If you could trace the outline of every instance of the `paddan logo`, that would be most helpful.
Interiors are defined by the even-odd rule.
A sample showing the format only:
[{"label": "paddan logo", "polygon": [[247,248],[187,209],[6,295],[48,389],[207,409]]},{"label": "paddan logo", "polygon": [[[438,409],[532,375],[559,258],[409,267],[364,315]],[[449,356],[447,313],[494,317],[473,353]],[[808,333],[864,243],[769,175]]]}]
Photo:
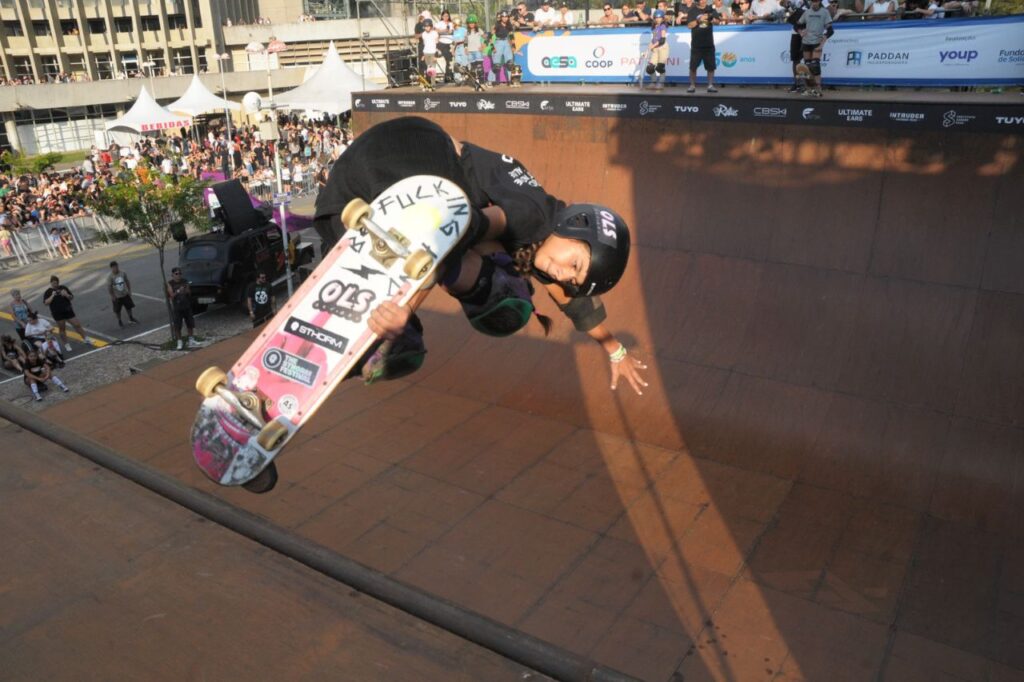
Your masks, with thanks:
[{"label": "paddan logo", "polygon": [[578,64],[576,57],[572,56],[558,56],[548,57],[546,56],[541,59],[541,63],[543,67],[551,69],[565,69],[576,68]]}]

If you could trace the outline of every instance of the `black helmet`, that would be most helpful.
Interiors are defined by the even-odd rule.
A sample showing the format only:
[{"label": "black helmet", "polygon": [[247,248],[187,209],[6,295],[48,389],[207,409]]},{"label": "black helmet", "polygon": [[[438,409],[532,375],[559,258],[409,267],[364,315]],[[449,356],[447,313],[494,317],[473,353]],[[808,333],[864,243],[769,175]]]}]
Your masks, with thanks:
[{"label": "black helmet", "polygon": [[584,281],[572,295],[577,296],[588,296],[607,292],[619,281],[627,265],[630,249],[630,234],[626,222],[616,213],[605,206],[581,203],[567,206],[556,214],[554,234],[566,238],[579,240],[589,245],[591,256],[590,266]]}]

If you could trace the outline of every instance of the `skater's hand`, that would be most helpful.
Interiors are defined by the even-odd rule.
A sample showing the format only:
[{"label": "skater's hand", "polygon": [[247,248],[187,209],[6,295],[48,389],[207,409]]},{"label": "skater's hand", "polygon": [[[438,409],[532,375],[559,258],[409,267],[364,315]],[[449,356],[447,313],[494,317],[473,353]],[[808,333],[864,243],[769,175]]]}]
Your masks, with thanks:
[{"label": "skater's hand", "polygon": [[397,305],[390,301],[386,301],[376,308],[369,318],[368,325],[371,330],[380,337],[390,340],[397,338],[404,330],[410,318],[412,311],[407,307]]},{"label": "skater's hand", "polygon": [[646,370],[648,366],[638,359],[626,354],[624,346],[621,352],[625,353],[621,359],[616,360],[616,354],[611,354],[610,359],[612,376],[611,383],[611,390],[616,390],[620,378],[625,378],[638,395],[643,395],[642,388],[648,386],[647,382],[643,380],[640,370]]}]

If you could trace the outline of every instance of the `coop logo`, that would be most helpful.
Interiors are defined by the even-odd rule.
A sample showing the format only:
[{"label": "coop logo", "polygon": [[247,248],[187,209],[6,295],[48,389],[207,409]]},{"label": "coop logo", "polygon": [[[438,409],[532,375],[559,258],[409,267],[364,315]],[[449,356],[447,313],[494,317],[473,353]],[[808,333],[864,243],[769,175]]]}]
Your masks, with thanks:
[{"label": "coop logo", "polygon": [[487,111],[496,109],[496,104],[492,101],[481,98],[476,102],[476,106],[477,110],[482,111]]},{"label": "coop logo", "polygon": [[602,109],[607,112],[611,112],[615,113],[624,111],[628,108],[626,103],[602,103]]},{"label": "coop logo", "polygon": [[550,100],[541,100],[539,107],[541,111],[554,111],[554,106],[550,104]]},{"label": "coop logo", "polygon": [[505,108],[511,110],[530,110],[531,106],[530,101],[520,100],[505,100]]},{"label": "coop logo", "polygon": [[807,107],[802,110],[801,115],[804,120],[820,120],[821,116],[817,113],[815,107]]},{"label": "coop logo", "polygon": [[693,105],[675,105],[674,108],[675,113],[680,114],[697,114],[700,110],[699,106]]},{"label": "coop logo", "polygon": [[362,98],[357,98],[354,100],[354,104],[355,108],[364,108],[364,103]]},{"label": "coop logo", "polygon": [[1024,49],[1018,49],[1014,50],[1000,50],[997,61],[1000,63],[1024,63]]},{"label": "coop logo", "polygon": [[570,56],[558,56],[548,57],[546,56],[542,58],[541,63],[544,68],[555,69],[565,69],[576,68],[578,64],[576,57]]},{"label": "coop logo", "polygon": [[319,371],[319,366],[305,359],[278,348],[272,348],[263,353],[262,360],[263,367],[273,373],[300,384],[311,387],[315,384],[317,375]]},{"label": "coop logo", "polygon": [[591,58],[584,61],[584,66],[588,68],[608,68],[613,66],[613,60],[605,58],[606,52],[604,47],[599,46],[593,50]]},{"label": "coop logo", "polygon": [[661,109],[663,105],[649,103],[646,99],[640,103],[639,108],[639,112],[640,116],[645,116],[651,114],[657,113]]},{"label": "coop logo", "polygon": [[310,342],[338,353],[344,353],[348,345],[348,339],[329,331],[294,317],[290,317],[285,327],[286,332]]},{"label": "coop logo", "polygon": [[969,64],[974,60],[978,58],[979,54],[978,50],[939,50],[940,64],[963,65]]},{"label": "coop logo", "polygon": [[942,126],[945,128],[956,127],[966,125],[977,117],[970,115],[958,114],[955,110],[951,110],[944,113],[942,117]]},{"label": "coop logo", "polygon": [[436,108],[440,105],[440,102],[433,100],[429,98],[425,98],[423,101],[424,110],[428,111],[432,110]]},{"label": "coop logo", "polygon": [[415,107],[417,103],[415,100],[403,100],[399,99],[401,100],[397,100],[397,103],[400,108],[406,109]]},{"label": "coop logo", "polygon": [[890,113],[890,119],[893,121],[903,123],[919,123],[925,121],[925,114],[920,112],[901,112],[895,111]]},{"label": "coop logo", "polygon": [[448,103],[449,108],[454,109],[468,109],[468,102],[463,100],[449,100]]},{"label": "coop logo", "polygon": [[736,109],[723,104],[719,104],[712,110],[715,117],[726,118],[735,117],[739,117],[739,111]]},{"label": "coop logo", "polygon": [[387,108],[390,104],[390,98],[372,98],[371,103],[375,108],[379,109],[383,109]]},{"label": "coop logo", "polygon": [[591,102],[587,100],[567,100],[565,103],[566,108],[577,113],[585,113],[589,111],[591,107]]},{"label": "coop logo", "polygon": [[874,111],[869,108],[839,108],[837,111],[838,116],[849,122],[863,122],[873,117]]},{"label": "coop logo", "polygon": [[313,304],[314,308],[357,323],[361,322],[363,317],[368,311],[370,306],[376,298],[375,291],[361,288],[354,284],[345,284],[337,280],[332,280],[323,285],[319,291],[318,298]]},{"label": "coop logo", "polygon": [[996,116],[995,119],[997,124],[1001,125],[1005,125],[1016,126],[1024,125],[1024,116],[1016,116],[1010,117],[1000,116]]},{"label": "coop logo", "polygon": [[784,107],[756,107],[752,110],[755,117],[766,118],[786,118],[788,114],[788,109]]}]

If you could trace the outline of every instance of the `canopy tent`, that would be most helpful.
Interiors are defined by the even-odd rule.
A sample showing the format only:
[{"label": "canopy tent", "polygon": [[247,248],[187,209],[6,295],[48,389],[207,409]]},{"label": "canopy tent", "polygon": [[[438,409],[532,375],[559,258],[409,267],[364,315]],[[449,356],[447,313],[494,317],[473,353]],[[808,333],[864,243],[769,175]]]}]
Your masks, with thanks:
[{"label": "canopy tent", "polygon": [[215,95],[203,84],[198,75],[194,75],[190,85],[181,97],[165,107],[172,112],[178,112],[193,116],[214,112],[222,112],[226,108],[236,111],[240,109],[240,105]]},{"label": "canopy tent", "polygon": [[276,104],[285,108],[315,111],[336,116],[352,109],[352,92],[383,89],[384,85],[376,83],[365,78],[346,65],[339,55],[332,40],[322,62],[304,83],[293,89],[275,97]]},{"label": "canopy tent", "polygon": [[146,133],[158,133],[165,130],[174,130],[191,125],[191,117],[175,114],[160,106],[143,85],[138,97],[125,115],[120,118],[106,124],[105,129],[108,138],[120,143],[131,141]]}]

